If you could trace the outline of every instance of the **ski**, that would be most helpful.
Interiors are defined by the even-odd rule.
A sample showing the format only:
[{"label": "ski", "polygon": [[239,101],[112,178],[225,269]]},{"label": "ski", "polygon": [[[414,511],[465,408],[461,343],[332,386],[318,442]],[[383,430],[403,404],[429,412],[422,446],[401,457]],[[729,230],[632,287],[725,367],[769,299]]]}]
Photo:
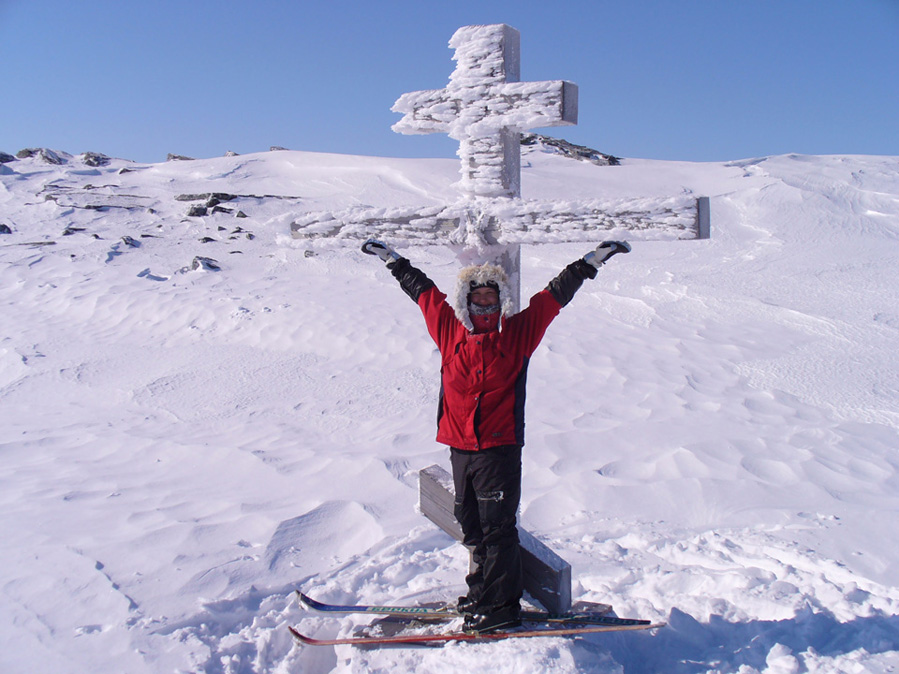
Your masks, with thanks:
[{"label": "ski", "polygon": [[393,616],[402,617],[407,616],[411,619],[450,619],[458,617],[462,614],[450,606],[427,607],[421,606],[392,606],[370,605],[339,605],[320,602],[297,590],[295,593],[301,603],[310,609],[319,612],[348,614],[353,613],[361,613],[385,616]]},{"label": "ski", "polygon": [[[451,606],[434,607],[414,606],[366,605],[337,605],[320,602],[297,590],[296,594],[300,602],[308,608],[319,612],[348,614],[349,613],[359,613],[406,618],[413,620],[449,620],[459,617],[463,614]],[[606,615],[612,610],[609,605],[597,605],[596,610],[556,613],[534,610],[522,610],[521,619],[528,622],[573,623],[621,626],[632,625],[646,625],[651,621],[618,618]]]},{"label": "ski", "polygon": [[527,627],[519,629],[480,633],[457,631],[445,633],[432,633],[383,636],[365,635],[324,639],[317,639],[302,634],[292,627],[288,630],[299,643],[316,646],[352,645],[356,646],[375,645],[423,645],[465,641],[476,642],[483,642],[517,638],[548,637],[573,637],[590,634],[609,632],[653,629],[663,627],[664,623],[654,624],[648,621],[640,621],[646,624],[604,625],[588,625],[576,627],[562,626],[553,626],[537,629]]}]

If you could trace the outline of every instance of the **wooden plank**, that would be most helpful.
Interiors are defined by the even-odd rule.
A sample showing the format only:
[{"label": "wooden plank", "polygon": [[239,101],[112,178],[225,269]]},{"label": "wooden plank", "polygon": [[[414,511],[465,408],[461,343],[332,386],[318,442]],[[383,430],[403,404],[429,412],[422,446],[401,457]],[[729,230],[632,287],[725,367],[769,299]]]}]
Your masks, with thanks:
[{"label": "wooden plank", "polygon": [[548,547],[518,525],[525,587],[531,596],[540,601],[548,611],[560,613],[570,611],[572,606],[571,585],[571,568],[569,564]]},{"label": "wooden plank", "polygon": [[593,199],[565,202],[543,200],[495,199],[478,201],[476,206],[463,202],[442,206],[355,207],[336,211],[302,212],[290,225],[292,238],[314,240],[322,238],[363,241],[370,237],[387,239],[406,246],[421,245],[464,245],[467,236],[477,234],[488,245],[597,242],[613,230],[620,236],[622,230],[628,230],[630,240],[666,240],[708,238],[708,197],[681,196],[675,197],[634,197],[615,199]]},{"label": "wooden plank", "polygon": [[696,207],[697,213],[697,239],[710,239],[710,201],[709,197],[705,196],[697,199]]},{"label": "wooden plank", "polygon": [[454,515],[454,488],[451,475],[444,469],[437,465],[433,465],[420,471],[420,509],[425,516],[456,540],[461,542],[463,538],[461,528]]},{"label": "wooden plank", "polygon": [[[519,525],[518,526],[525,590],[550,612],[565,612],[571,610],[572,603],[571,590],[571,568],[568,563]],[[453,514],[454,498],[454,488],[451,474],[436,464],[420,470],[420,493],[419,508],[424,515],[457,541],[462,541],[461,529]]]}]

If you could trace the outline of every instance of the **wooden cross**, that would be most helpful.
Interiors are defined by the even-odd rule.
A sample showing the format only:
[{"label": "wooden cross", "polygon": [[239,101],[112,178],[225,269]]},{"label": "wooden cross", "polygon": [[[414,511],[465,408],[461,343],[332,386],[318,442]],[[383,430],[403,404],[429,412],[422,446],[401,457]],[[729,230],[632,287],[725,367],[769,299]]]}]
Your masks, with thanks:
[{"label": "wooden cross", "polygon": [[398,99],[391,110],[405,116],[391,128],[403,134],[446,133],[461,144],[457,153],[462,162],[460,190],[470,197],[520,197],[520,138],[522,132],[535,128],[577,124],[577,85],[566,81],[520,82],[520,33],[505,24],[494,25],[461,27],[451,38],[450,44],[455,50],[456,67],[446,88],[408,93]]},{"label": "wooden cross", "polygon": [[709,203],[707,197],[682,196],[658,199],[587,200],[576,203],[521,199],[520,189],[520,133],[534,127],[577,124],[577,85],[564,81],[520,82],[520,34],[505,24],[461,27],[450,40],[457,65],[446,88],[403,94],[391,109],[404,115],[393,127],[396,132],[416,134],[443,132],[458,140],[461,163],[460,198],[452,205],[423,207],[357,208],[336,212],[303,213],[291,225],[292,236],[303,239],[332,238],[361,240],[379,237],[393,244],[440,244],[453,246],[462,264],[496,261],[507,271],[517,310],[520,284],[519,267],[521,243],[564,242],[599,243],[605,232],[627,230],[630,239],[692,239],[709,237]]},{"label": "wooden cross", "polygon": [[[709,234],[709,198],[685,196],[663,199],[598,200],[564,203],[521,199],[520,189],[520,133],[535,128],[577,123],[577,85],[563,81],[520,83],[520,35],[506,24],[461,27],[450,40],[457,65],[446,88],[403,94],[391,109],[404,115],[393,127],[396,132],[416,134],[442,132],[459,141],[461,165],[460,198],[455,204],[426,207],[358,208],[337,212],[306,213],[291,223],[292,236],[303,239],[329,238],[359,240],[379,237],[390,243],[451,245],[463,263],[499,261],[507,272],[518,307],[520,243],[581,242],[597,245],[605,232],[625,230],[635,239],[706,239]],[[571,608],[571,567],[530,534],[519,529],[526,589],[550,610],[560,612]],[[420,504],[423,513],[451,535],[461,539],[461,532],[452,515],[452,479],[439,465],[420,471]]]}]

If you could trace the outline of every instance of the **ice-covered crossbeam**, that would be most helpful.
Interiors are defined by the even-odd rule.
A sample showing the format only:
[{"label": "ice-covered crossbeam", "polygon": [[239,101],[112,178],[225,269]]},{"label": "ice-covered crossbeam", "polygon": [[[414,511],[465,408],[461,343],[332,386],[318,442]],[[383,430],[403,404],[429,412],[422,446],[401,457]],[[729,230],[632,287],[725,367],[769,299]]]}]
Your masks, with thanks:
[{"label": "ice-covered crossbeam", "polygon": [[676,197],[624,198],[612,200],[550,201],[511,199],[480,199],[473,214],[470,202],[462,201],[446,206],[355,207],[341,211],[326,211],[297,214],[291,225],[293,238],[312,240],[362,240],[371,237],[401,242],[405,245],[495,245],[579,242],[594,243],[602,238],[623,237],[633,240],[668,240],[705,239],[709,237],[710,218],[708,197],[681,195]]},{"label": "ice-covered crossbeam", "polygon": [[458,155],[461,161],[460,189],[470,197],[520,197],[520,134],[529,129],[577,124],[577,85],[564,81],[520,82],[520,33],[506,24],[466,26],[456,31],[449,43],[455,52],[456,67],[445,89],[421,91],[403,94],[391,109],[404,117],[392,127],[394,131],[407,134],[445,133],[459,142]]}]

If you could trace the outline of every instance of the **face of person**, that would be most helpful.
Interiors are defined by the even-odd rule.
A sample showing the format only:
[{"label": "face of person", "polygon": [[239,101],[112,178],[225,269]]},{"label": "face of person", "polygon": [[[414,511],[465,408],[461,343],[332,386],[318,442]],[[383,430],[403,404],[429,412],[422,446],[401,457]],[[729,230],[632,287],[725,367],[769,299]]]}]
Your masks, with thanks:
[{"label": "face of person", "polygon": [[474,289],[470,294],[470,303],[480,306],[491,306],[499,304],[499,298],[498,293],[494,289],[487,287]]}]

